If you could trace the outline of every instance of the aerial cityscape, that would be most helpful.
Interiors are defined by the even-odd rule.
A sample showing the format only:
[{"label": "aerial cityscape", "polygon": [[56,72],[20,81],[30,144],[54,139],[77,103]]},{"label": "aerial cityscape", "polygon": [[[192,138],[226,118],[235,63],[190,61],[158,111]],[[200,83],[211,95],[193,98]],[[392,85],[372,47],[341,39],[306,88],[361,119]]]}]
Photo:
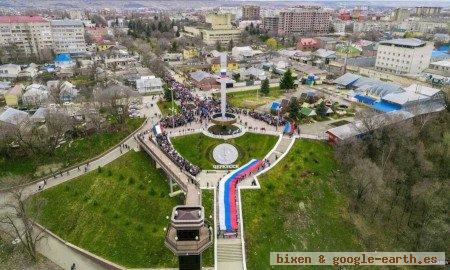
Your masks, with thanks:
[{"label": "aerial cityscape", "polygon": [[0,270],[79,270],[174,269],[187,270],[340,269],[446,269],[448,265],[450,222],[450,1],[323,0],[319,1],[163,0],[108,1],[104,0],[0,0]]}]

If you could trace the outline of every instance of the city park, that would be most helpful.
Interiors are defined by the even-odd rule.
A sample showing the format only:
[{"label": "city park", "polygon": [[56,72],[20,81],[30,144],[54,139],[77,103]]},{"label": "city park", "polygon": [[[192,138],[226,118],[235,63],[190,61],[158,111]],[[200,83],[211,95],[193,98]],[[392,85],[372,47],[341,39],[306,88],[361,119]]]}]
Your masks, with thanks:
[{"label": "city park", "polygon": [[[353,229],[339,213],[343,211],[345,202],[329,180],[336,168],[332,148],[319,137],[303,134],[283,116],[237,108],[227,105],[226,92],[227,72],[223,67],[221,74],[220,100],[198,97],[188,88],[171,76],[164,79],[173,91],[172,105],[167,108],[171,113],[163,117],[157,105],[160,100],[152,98],[145,121],[134,123],[135,131],[114,145],[106,145],[103,149],[104,153],[86,154],[98,156],[86,162],[81,160],[67,161],[68,168],[59,174],[22,185],[29,211],[41,211],[35,224],[45,232],[45,237],[38,244],[37,250],[46,257],[60,265],[76,265],[81,269],[165,268],[196,269],[213,266],[219,269],[268,269],[270,251],[296,250],[301,251],[346,249],[357,250],[361,248]],[[42,209],[36,209],[36,202],[42,200],[46,202]],[[80,151],[88,151],[89,145],[80,144]],[[226,66],[226,57],[222,57],[222,67]]]}]

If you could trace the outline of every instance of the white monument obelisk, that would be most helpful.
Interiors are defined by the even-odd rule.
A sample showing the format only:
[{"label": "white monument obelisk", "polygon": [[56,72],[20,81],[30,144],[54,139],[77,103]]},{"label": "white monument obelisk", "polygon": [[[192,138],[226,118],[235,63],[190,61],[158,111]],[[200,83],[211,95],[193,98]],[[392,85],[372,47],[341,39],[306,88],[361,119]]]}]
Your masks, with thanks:
[{"label": "white monument obelisk", "polygon": [[221,67],[220,71],[221,81],[221,91],[220,89],[221,97],[221,102],[220,106],[221,110],[221,114],[222,118],[226,119],[226,84],[228,79],[227,76],[227,57],[226,53],[222,53],[220,57],[220,61]]}]

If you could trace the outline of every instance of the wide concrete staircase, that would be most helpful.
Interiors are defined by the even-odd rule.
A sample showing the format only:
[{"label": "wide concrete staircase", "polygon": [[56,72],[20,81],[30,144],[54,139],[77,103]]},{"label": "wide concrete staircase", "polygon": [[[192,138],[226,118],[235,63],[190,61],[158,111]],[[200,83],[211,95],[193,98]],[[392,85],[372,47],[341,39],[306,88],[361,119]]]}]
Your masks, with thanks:
[{"label": "wide concrete staircase", "polygon": [[225,239],[221,238],[217,239],[217,269],[224,270],[240,270],[244,269],[243,260],[241,241],[240,237],[238,238],[233,238]]}]

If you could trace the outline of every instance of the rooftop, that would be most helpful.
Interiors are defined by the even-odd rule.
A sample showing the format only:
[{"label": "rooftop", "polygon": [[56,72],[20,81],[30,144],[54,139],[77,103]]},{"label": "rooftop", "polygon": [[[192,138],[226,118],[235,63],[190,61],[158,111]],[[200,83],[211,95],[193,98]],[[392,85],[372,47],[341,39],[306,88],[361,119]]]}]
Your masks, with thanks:
[{"label": "rooftop", "polygon": [[362,77],[362,76],[351,73],[345,73],[345,74],[341,76],[334,80],[334,83],[345,86],[347,86],[351,84]]},{"label": "rooftop", "polygon": [[422,46],[426,44],[426,42],[416,38],[405,38],[403,39],[396,39],[381,41],[380,44],[386,45],[403,46],[418,47]]},{"label": "rooftop", "polygon": [[0,16],[0,23],[31,23],[42,22],[46,22],[46,20],[40,16]]},{"label": "rooftop", "polygon": [[54,62],[67,62],[72,60],[70,54],[60,54],[56,55],[54,60],[56,61]]},{"label": "rooftop", "polygon": [[52,26],[84,26],[83,22],[80,20],[62,19],[64,20],[53,20],[50,22]]},{"label": "rooftop", "polygon": [[433,65],[435,65],[445,67],[450,67],[450,60],[441,60],[443,61],[439,61],[431,63]]},{"label": "rooftop", "polygon": [[198,82],[201,81],[206,78],[214,78],[215,76],[209,73],[204,71],[199,70],[191,73],[190,74],[191,78]]},{"label": "rooftop", "polygon": [[317,44],[317,41],[315,39],[311,38],[301,38],[299,42],[300,43],[303,45],[313,45]]},{"label": "rooftop", "polygon": [[28,117],[28,113],[12,108],[8,108],[7,110],[3,112],[0,116],[0,122],[3,122],[15,125],[19,124]]}]

